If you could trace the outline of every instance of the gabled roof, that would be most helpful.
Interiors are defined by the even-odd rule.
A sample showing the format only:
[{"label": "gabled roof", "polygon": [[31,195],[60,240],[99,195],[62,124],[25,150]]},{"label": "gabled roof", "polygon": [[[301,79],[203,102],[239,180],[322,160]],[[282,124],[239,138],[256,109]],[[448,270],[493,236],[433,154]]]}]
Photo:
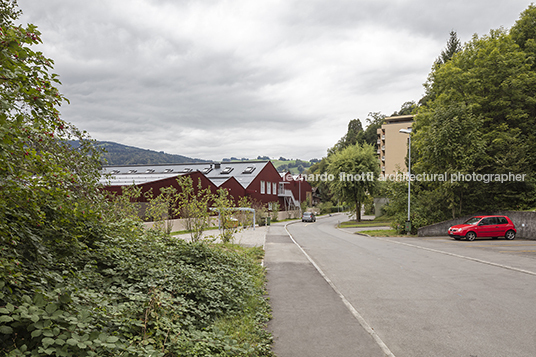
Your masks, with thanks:
[{"label": "gabled roof", "polygon": [[[232,176],[246,189],[255,178],[270,161],[247,161],[245,162],[228,162],[216,163],[212,162],[202,163],[167,164],[149,165],[131,165],[105,166],[102,171],[103,175],[100,181],[103,184],[113,186],[139,184],[150,182],[198,171],[207,177],[217,188]],[[111,174],[110,178],[106,178],[105,174]]]}]

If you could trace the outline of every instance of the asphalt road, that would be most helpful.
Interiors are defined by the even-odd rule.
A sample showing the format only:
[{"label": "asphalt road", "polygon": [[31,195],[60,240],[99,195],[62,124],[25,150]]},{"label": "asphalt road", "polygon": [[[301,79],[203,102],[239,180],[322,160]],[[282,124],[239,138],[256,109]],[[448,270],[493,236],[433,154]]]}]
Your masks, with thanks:
[{"label": "asphalt road", "polygon": [[449,238],[370,238],[339,230],[334,227],[339,217],[320,218],[316,223],[293,223],[286,227],[294,241],[290,240],[283,226],[272,226],[266,240],[266,265],[268,269],[268,291],[272,301],[274,319],[269,326],[274,335],[274,351],[279,357],[310,356],[449,356],[485,357],[502,356],[536,356],[536,241],[479,240],[472,242],[456,241]]}]

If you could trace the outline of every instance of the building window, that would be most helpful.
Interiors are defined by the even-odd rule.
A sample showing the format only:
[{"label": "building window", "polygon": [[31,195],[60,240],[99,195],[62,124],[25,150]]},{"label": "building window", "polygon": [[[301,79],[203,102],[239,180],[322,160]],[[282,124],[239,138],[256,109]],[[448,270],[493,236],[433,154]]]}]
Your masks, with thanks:
[{"label": "building window", "polygon": [[261,194],[265,194],[265,181],[260,181],[260,192]]},{"label": "building window", "polygon": [[266,193],[270,195],[271,193],[271,182],[267,182],[266,185],[266,191],[267,191]]},{"label": "building window", "polygon": [[277,183],[273,183],[272,186],[273,184],[272,193],[275,195],[277,195]]}]

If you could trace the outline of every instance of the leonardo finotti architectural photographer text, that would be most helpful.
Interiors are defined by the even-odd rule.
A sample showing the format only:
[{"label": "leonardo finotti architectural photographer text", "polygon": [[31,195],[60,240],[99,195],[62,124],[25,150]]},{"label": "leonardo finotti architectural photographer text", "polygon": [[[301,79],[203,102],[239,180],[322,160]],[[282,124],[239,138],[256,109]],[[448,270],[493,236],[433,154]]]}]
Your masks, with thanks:
[{"label": "leonardo finotti architectural photographer text", "polygon": [[[301,176],[303,180],[312,182],[325,181],[333,181],[337,179],[341,181],[386,181],[416,181],[432,182],[434,181],[445,182],[450,181],[451,183],[458,182],[484,182],[482,183],[498,182],[502,183],[507,182],[524,182],[527,174],[516,174],[512,173],[504,174],[488,174],[466,173],[459,172],[451,174],[447,173],[435,174],[427,174],[429,173],[419,174],[396,173],[376,176],[373,172],[365,172],[358,174],[350,174],[342,172],[337,176],[328,173],[318,174],[305,174]],[[292,175],[286,175],[283,179],[288,181],[292,180]]]}]

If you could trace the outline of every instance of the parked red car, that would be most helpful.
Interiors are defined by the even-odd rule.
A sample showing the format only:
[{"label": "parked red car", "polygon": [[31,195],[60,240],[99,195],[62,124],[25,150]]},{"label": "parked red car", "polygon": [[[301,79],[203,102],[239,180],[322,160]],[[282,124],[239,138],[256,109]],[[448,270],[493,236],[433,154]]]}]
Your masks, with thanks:
[{"label": "parked red car", "polygon": [[508,216],[476,216],[471,218],[462,224],[451,226],[448,231],[449,236],[453,237],[454,239],[459,240],[464,237],[466,240],[471,241],[478,237],[491,237],[493,238],[504,237],[509,240],[514,239],[517,232],[515,226]]}]

